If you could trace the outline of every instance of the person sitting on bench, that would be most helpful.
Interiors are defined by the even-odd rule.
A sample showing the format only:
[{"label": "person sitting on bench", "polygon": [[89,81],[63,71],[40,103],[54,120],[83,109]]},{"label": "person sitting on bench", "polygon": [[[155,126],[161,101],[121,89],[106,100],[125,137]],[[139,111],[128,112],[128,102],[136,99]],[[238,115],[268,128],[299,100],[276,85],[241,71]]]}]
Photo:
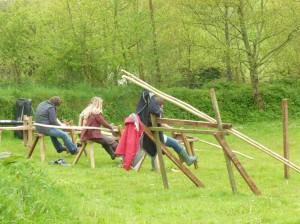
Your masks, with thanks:
[{"label": "person sitting on bench", "polygon": [[[38,133],[50,136],[52,143],[58,153],[60,153],[67,150],[65,149],[67,148],[72,155],[73,155],[77,154],[79,150],[77,148],[73,143],[71,139],[67,133],[60,129],[51,127],[45,127],[36,125],[36,130]],[[47,100],[46,100],[40,103],[37,108],[35,118],[35,123],[49,125],[62,126],[60,122],[58,120],[56,116],[56,108],[61,105],[61,100],[59,96],[54,96]],[[63,146],[59,141],[58,138],[62,139],[66,147]]]},{"label": "person sitting on bench", "polygon": [[[103,116],[102,108],[103,104],[103,100],[101,98],[97,97],[93,97],[89,105],[84,109],[80,115],[79,120],[79,126],[83,126],[98,127],[103,126],[113,131],[113,124],[111,124],[107,123]],[[83,129],[81,132],[80,138],[81,142],[85,142],[89,140],[96,142],[101,144],[106,151],[111,157],[112,160],[114,160],[116,156],[115,151],[118,145],[114,138],[108,136],[104,136],[101,132],[101,130],[93,129]]]}]

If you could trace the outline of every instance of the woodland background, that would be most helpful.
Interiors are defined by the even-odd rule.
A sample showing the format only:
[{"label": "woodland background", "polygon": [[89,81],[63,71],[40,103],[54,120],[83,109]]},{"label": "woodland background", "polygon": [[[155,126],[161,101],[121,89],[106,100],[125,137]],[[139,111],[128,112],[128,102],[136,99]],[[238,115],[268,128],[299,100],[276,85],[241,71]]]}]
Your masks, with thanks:
[{"label": "woodland background", "polygon": [[0,77],[2,82],[20,85],[28,83],[55,85],[61,87],[71,86],[79,83],[94,87],[116,86],[121,77],[120,68],[138,74],[145,81],[159,87],[174,87],[201,88],[204,84],[216,79],[221,79],[227,82],[246,83],[251,89],[251,98],[262,111],[266,106],[261,96],[260,87],[261,82],[272,81],[287,77],[297,81],[300,76],[299,34],[300,20],[300,2],[296,0],[210,0],[203,1],[191,0],[149,0],[145,1],[133,0],[101,0],[97,1],[75,0],[54,0],[50,1],[32,0],[1,0],[0,5]]}]

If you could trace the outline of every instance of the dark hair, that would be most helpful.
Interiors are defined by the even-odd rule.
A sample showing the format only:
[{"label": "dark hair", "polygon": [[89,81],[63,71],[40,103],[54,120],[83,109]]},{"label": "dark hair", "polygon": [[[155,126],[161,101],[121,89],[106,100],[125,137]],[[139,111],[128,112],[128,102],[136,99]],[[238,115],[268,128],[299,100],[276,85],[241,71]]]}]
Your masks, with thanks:
[{"label": "dark hair", "polygon": [[54,105],[55,106],[59,106],[61,104],[61,100],[59,96],[54,96],[49,99],[50,103]]},{"label": "dark hair", "polygon": [[164,99],[159,97],[156,98],[157,104],[159,107],[164,104]]}]

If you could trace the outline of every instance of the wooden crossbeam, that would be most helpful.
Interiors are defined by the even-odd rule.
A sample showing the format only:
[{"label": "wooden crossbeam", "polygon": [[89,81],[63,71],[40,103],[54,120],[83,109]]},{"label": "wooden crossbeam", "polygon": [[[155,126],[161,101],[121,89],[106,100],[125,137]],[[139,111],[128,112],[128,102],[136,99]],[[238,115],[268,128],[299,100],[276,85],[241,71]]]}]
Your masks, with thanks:
[{"label": "wooden crossbeam", "polygon": [[[176,119],[164,118],[157,118],[157,123],[162,123],[176,125],[189,126],[205,128],[218,128],[218,125],[215,123],[199,121],[185,120]],[[227,123],[223,123],[222,125],[223,129],[231,129],[232,127],[232,125]]]},{"label": "wooden crossbeam", "polygon": [[148,127],[153,131],[161,131],[178,132],[190,133],[197,134],[201,134],[212,135],[217,132],[222,132],[223,135],[228,135],[230,134],[226,131],[210,130],[203,130],[191,129],[177,128],[161,127]]}]

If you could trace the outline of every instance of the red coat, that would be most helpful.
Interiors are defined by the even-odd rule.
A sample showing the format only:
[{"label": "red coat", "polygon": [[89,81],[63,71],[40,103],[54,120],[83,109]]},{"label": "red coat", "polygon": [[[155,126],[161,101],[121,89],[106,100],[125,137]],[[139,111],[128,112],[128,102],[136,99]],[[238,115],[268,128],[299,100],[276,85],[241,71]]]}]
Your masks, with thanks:
[{"label": "red coat", "polygon": [[144,130],[142,124],[138,115],[136,115],[137,121],[138,119],[138,124],[139,130],[136,130],[135,121],[133,118],[129,117],[125,119],[125,128],[123,132],[118,145],[115,153],[118,155],[122,155],[124,156],[123,167],[125,170],[129,170],[133,159],[135,156],[140,146],[140,139],[142,135]]},{"label": "red coat", "polygon": [[[104,119],[102,114],[101,113],[99,114],[91,114],[88,118],[87,122],[85,126],[96,127],[104,126],[105,127],[110,129],[111,127]],[[100,130],[83,129],[81,132],[80,139],[82,142],[86,142],[88,140],[95,138],[103,138],[103,136]]]}]

